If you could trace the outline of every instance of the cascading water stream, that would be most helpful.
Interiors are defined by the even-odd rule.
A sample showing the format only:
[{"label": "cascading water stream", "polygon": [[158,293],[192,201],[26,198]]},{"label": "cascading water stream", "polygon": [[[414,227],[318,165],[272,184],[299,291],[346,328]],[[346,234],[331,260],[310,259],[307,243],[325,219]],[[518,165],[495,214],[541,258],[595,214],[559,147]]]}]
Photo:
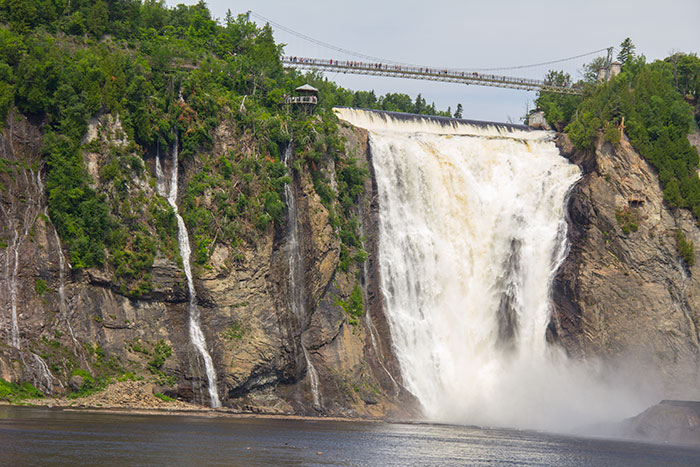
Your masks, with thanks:
[{"label": "cascading water stream", "polygon": [[37,382],[36,386],[46,393],[49,394],[53,393],[53,385],[55,379],[60,387],[64,387],[60,380],[56,379],[52,374],[45,360],[34,352],[30,352],[38,371],[40,378]]},{"label": "cascading water stream", "polygon": [[[19,261],[19,257],[18,253],[20,242],[17,227],[15,227],[13,239],[8,249],[6,260],[6,277],[8,277],[9,290],[10,294],[11,312],[11,345],[18,349],[20,348],[19,331],[17,308],[17,276]],[[13,266],[11,276],[9,273],[9,257],[11,253],[13,257]]]},{"label": "cascading water stream", "polygon": [[[21,196],[25,199],[20,208],[15,209],[11,206],[7,208],[5,203],[0,203],[0,210],[7,229],[13,233],[12,239],[5,250],[5,271],[4,277],[8,290],[10,314],[9,333],[9,342],[11,346],[20,349],[21,344],[17,305],[18,299],[18,293],[19,251],[24,241],[28,237],[37,217],[41,211],[43,188],[41,177],[39,172],[35,175],[32,169],[21,170],[20,175],[24,180],[24,188],[14,184],[9,188],[9,192],[16,191],[16,196]],[[23,194],[18,194],[21,189]],[[13,182],[18,181],[14,177]]]},{"label": "cascading water stream", "polygon": [[[314,408],[321,409],[318,374],[310,358],[303,339],[306,316],[303,280],[303,259],[299,241],[298,222],[296,202],[293,191],[292,182],[284,184],[284,195],[288,213],[288,228],[287,251],[289,262],[288,302],[293,313],[298,319],[302,328],[301,339],[301,346],[306,362]],[[291,172],[293,160],[293,147],[291,142],[285,150],[283,156],[283,162]]]},{"label": "cascading water stream", "polygon": [[568,192],[580,176],[579,169],[561,157],[548,132],[509,127],[345,109],[335,109],[341,119],[369,131],[370,148],[378,189],[380,211],[379,244],[380,281],[395,350],[406,388],[420,400],[427,418],[437,421],[532,428],[569,429],[580,424],[627,416],[644,406],[596,379],[591,368],[570,360],[546,342],[545,334],[551,313],[551,282],[566,253],[566,229],[565,204]]},{"label": "cascading water stream", "polygon": [[[65,292],[65,274],[66,266],[70,267],[66,260],[62,250],[61,242],[57,230],[52,223],[52,229],[56,245],[56,249],[59,260],[59,285],[58,289],[59,297],[59,315],[64,321],[70,337],[73,343],[76,352],[82,360],[87,369],[91,368],[90,363],[83,352],[83,348],[75,336],[71,322],[71,313]],[[48,211],[45,207],[45,214],[48,219]]]},{"label": "cascading water stream", "polygon": [[[177,138],[173,146],[171,167],[170,188],[166,199],[173,209],[176,216],[178,227],[178,243],[188,286],[189,298],[188,310],[189,314],[189,332],[191,341],[203,360],[208,381],[208,387],[211,407],[216,408],[222,406],[217,391],[217,381],[213,361],[207,349],[206,342],[200,324],[200,313],[196,301],[196,292],[193,281],[190,260],[191,253],[188,234],[185,223],[179,214],[177,205],[178,185],[178,144]],[[156,161],[157,189],[160,195],[166,196],[164,175],[161,166],[159,153],[157,154]]]}]

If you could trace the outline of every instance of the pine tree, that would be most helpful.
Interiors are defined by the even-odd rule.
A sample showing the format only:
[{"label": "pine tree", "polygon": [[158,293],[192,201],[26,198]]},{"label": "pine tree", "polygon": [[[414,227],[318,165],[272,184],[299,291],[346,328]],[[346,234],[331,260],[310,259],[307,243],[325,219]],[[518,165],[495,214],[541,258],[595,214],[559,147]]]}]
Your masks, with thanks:
[{"label": "pine tree", "polygon": [[635,47],[630,38],[628,36],[620,45],[620,51],[617,56],[618,61],[623,65],[624,65],[629,61],[635,57]]},{"label": "pine tree", "polygon": [[458,118],[461,119],[463,116],[463,107],[461,103],[458,103],[456,110],[454,114],[454,118]]}]

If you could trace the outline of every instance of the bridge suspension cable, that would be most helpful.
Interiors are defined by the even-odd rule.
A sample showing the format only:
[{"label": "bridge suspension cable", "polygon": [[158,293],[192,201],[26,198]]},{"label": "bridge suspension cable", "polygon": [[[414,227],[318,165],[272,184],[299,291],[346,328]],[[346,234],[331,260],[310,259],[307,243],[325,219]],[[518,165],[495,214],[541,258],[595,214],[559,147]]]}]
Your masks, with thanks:
[{"label": "bridge suspension cable", "polygon": [[[411,63],[397,61],[373,56],[352,51],[314,38],[294,30],[257,13],[251,10],[247,13],[258,19],[266,22],[278,29],[293,35],[301,39],[328,49],[355,57],[376,62],[386,63],[414,67],[421,67],[422,65]],[[463,67],[457,68],[454,70],[475,72],[486,71],[499,71],[516,70],[532,68],[566,62],[603,52],[608,50],[608,48],[604,48],[569,57],[544,62],[525,65],[506,66],[496,67]]]},{"label": "bridge suspension cable", "polygon": [[397,64],[406,65],[412,65],[410,64],[379,58],[355,52],[327,43],[298,32],[254,12],[249,10],[250,15],[268,23],[275,27],[302,39],[323,47],[339,52],[360,58],[372,61]]},{"label": "bridge suspension cable", "polygon": [[475,68],[466,68],[463,70],[476,71],[502,71],[511,70],[532,68],[540,66],[556,64],[565,62],[581,58],[603,52],[608,50],[610,48],[603,48],[594,51],[570,57],[562,59],[555,60],[533,64],[504,67],[482,68],[477,69]]}]

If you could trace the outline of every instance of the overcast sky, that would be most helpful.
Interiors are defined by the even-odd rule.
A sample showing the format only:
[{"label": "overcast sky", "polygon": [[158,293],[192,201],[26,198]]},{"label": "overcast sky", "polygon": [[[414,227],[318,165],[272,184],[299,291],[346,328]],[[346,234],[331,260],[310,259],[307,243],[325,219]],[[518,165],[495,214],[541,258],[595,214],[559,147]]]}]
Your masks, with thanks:
[{"label": "overcast sky", "polygon": [[[480,68],[525,65],[569,57],[620,44],[625,37],[630,37],[638,49],[650,61],[666,57],[671,51],[700,52],[700,0],[589,0],[572,2],[564,0],[495,1],[491,0],[473,1],[353,0],[349,1],[321,0],[209,0],[207,4],[215,17],[223,18],[229,8],[234,15],[250,10],[286,27],[321,41],[359,53],[408,63],[456,68]],[[378,94],[401,91],[414,97],[419,93],[442,110],[462,102],[465,118],[495,121],[519,121],[536,96],[534,92],[403,79],[335,74],[327,74],[328,78],[352,90],[375,90]],[[288,44],[284,51],[292,55],[325,58],[346,58],[340,54],[302,40],[283,31],[276,31],[277,40]],[[566,69],[577,80],[577,71],[594,55],[557,66],[545,66],[527,70],[502,71],[498,74],[541,78],[550,67]],[[195,4],[196,0],[166,0],[170,6],[180,3]]]}]

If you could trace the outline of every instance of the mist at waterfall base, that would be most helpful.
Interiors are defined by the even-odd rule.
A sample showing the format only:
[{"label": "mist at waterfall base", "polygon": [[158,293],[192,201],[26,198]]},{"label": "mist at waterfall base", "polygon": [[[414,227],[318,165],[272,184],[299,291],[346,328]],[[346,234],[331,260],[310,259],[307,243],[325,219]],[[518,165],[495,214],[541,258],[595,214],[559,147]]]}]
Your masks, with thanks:
[{"label": "mist at waterfall base", "polygon": [[378,187],[380,218],[379,258],[382,288],[394,346],[406,388],[421,402],[426,419],[437,422],[566,431],[593,424],[619,421],[638,413],[659,400],[622,376],[606,370],[600,363],[569,360],[560,349],[547,343],[545,333],[551,314],[551,286],[556,271],[566,255],[566,204],[568,192],[581,175],[578,168],[561,157],[549,131],[528,131],[524,128],[474,124],[458,121],[340,108],[335,110],[341,119],[369,131],[371,159]]}]

